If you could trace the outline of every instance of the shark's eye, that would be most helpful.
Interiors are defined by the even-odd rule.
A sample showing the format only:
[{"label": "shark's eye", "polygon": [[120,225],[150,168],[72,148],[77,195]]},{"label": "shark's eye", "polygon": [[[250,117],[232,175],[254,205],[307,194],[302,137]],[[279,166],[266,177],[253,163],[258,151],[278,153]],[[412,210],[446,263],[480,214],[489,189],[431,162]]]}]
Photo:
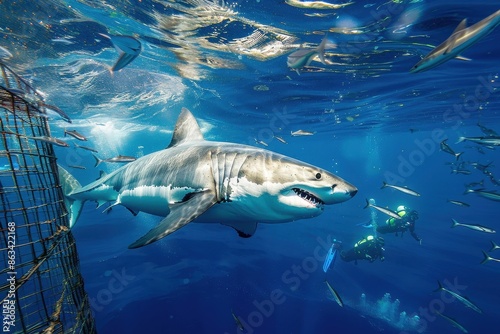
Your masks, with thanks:
[{"label": "shark's eye", "polygon": [[319,179],[317,180],[321,179],[321,173],[316,173],[315,177],[316,175],[316,179]]}]

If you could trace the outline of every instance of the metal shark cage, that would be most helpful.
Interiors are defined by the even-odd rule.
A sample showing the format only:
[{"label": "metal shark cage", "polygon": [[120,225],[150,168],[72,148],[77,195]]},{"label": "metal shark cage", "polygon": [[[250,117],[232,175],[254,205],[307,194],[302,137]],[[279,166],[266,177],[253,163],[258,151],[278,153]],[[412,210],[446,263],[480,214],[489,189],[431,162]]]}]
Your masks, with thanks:
[{"label": "metal shark cage", "polygon": [[96,333],[96,328],[80,271],[78,257],[74,237],[69,229],[68,214],[59,180],[56,158],[51,144],[43,141],[33,140],[33,137],[50,137],[50,130],[42,97],[25,81],[0,61],[0,238],[0,293],[2,325],[2,332],[19,333]]}]

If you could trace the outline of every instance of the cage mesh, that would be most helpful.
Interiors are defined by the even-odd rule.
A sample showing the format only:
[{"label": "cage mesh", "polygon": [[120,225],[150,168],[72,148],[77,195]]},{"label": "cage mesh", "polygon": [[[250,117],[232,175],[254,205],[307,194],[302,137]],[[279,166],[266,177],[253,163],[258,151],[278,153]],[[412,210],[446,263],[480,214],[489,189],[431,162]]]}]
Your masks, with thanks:
[{"label": "cage mesh", "polygon": [[52,144],[46,141],[51,139],[46,107],[41,96],[25,81],[4,64],[0,63],[0,225],[0,298],[2,306],[2,332],[21,333],[96,333],[95,325],[79,266],[79,262],[74,237],[69,229],[68,214],[59,180],[57,164]]}]

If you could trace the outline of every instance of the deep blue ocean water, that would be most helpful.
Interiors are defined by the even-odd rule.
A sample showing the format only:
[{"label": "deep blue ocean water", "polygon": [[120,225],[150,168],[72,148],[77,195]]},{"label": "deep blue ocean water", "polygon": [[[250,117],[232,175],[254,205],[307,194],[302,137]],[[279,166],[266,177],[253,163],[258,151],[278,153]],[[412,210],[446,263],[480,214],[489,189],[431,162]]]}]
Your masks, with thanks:
[{"label": "deep blue ocean water", "polygon": [[[183,106],[193,111],[207,139],[254,145],[284,154],[330,170],[358,187],[358,194],[347,202],[326,207],[324,213],[316,218],[283,224],[260,224],[254,237],[242,239],[230,228],[217,224],[191,224],[147,247],[129,250],[127,246],[155,226],[161,218],[142,213],[135,217],[123,207],[116,207],[107,215],[88,202],[74,230],[83,274],[99,333],[239,333],[231,312],[243,321],[247,333],[459,333],[458,329],[432,312],[436,310],[456,320],[471,333],[489,333],[500,325],[499,265],[494,262],[479,264],[498,236],[462,228],[450,228],[452,218],[464,223],[479,224],[498,229],[499,203],[464,192],[467,184],[483,180],[486,190],[499,190],[490,178],[471,164],[494,164],[487,169],[499,180],[498,151],[468,143],[457,143],[459,136],[484,136],[477,122],[500,133],[499,29],[494,31],[463,54],[472,61],[452,60],[426,72],[411,75],[408,70],[435,46],[445,40],[465,17],[472,25],[499,9],[499,1],[359,1],[338,9],[297,8],[284,1],[269,0],[224,2],[192,1],[41,1],[1,1],[0,6],[0,45],[14,56],[5,61],[34,85],[45,97],[47,103],[59,106],[74,120],[71,125],[56,117],[51,120],[52,135],[64,139],[64,129],[76,129],[90,139],[84,145],[96,148],[101,158],[119,155],[141,156],[167,147],[176,119]],[[370,220],[371,211],[363,208],[368,197],[392,209],[402,204],[419,211],[416,230],[423,240],[421,245],[409,236],[386,235],[386,261],[347,263],[338,259],[326,275],[320,267],[333,237],[350,246],[372,231],[356,225]],[[56,147],[60,165],[85,165],[85,170],[68,168],[83,185],[96,180],[102,167],[107,173],[120,167],[110,163],[95,168],[91,152]],[[124,69],[111,75],[109,71],[119,54],[99,33],[134,36],[142,42],[142,54]],[[316,47],[326,33],[334,47],[326,50],[327,65],[315,60],[299,74],[287,67],[287,55],[301,47]],[[471,300],[484,311],[480,314],[436,290],[438,280]],[[451,173],[455,158],[438,147],[445,137],[471,175]],[[383,181],[410,187],[422,195],[416,198],[391,189],[380,189]],[[324,282],[326,277],[345,301],[344,309],[337,305]],[[289,134],[299,129],[315,132],[314,136],[294,137]],[[469,203],[468,209],[448,203],[448,198]],[[379,224],[387,219],[378,212]],[[489,255],[500,258],[500,250]]]}]

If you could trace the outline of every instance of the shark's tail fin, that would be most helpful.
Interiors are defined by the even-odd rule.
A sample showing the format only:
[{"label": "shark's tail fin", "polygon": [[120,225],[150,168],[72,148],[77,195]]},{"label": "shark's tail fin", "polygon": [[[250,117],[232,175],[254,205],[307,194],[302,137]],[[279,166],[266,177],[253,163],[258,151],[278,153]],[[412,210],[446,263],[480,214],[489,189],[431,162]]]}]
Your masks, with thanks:
[{"label": "shark's tail fin", "polygon": [[455,143],[457,144],[462,142],[465,141],[466,138],[464,137],[459,137],[458,141]]},{"label": "shark's tail fin", "polygon": [[458,226],[459,226],[459,224],[456,220],[452,218],[452,227],[451,225],[452,228]]},{"label": "shark's tail fin", "polygon": [[493,259],[484,251],[482,251],[482,252],[484,256],[483,260],[479,263],[482,264],[483,264]]},{"label": "shark's tail fin", "polygon": [[69,227],[72,228],[78,219],[81,213],[83,206],[83,201],[74,199],[69,196],[73,191],[81,187],[80,183],[67,171],[65,169],[58,165],[59,177],[64,195],[64,201],[66,206],[69,211]]}]

